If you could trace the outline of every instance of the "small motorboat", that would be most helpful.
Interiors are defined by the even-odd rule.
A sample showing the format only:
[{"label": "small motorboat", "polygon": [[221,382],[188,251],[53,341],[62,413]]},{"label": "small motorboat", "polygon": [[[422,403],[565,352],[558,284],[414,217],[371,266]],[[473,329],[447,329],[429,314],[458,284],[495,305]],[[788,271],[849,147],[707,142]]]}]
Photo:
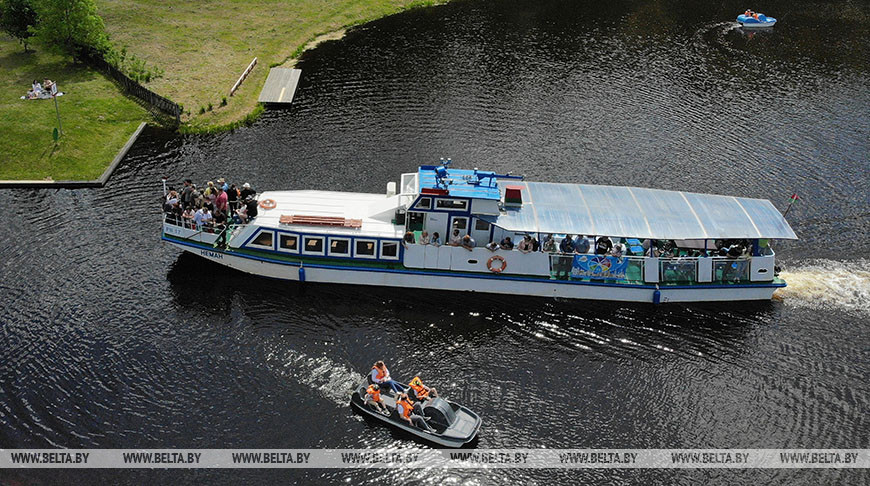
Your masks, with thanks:
[{"label": "small motorboat", "polygon": [[772,17],[768,17],[763,14],[750,11],[748,11],[737,16],[737,22],[741,24],[745,28],[764,28],[773,27],[776,23],[776,19]]},{"label": "small motorboat", "polygon": [[[428,423],[435,431],[429,432],[409,424],[400,418],[396,408],[395,398],[383,390],[381,394],[382,401],[390,411],[389,415],[385,415],[376,409],[364,404],[364,399],[369,382],[364,380],[354,391],[351,397],[351,406],[366,415],[396,428],[443,447],[458,448],[472,441],[476,436],[482,423],[481,419],[477,414],[465,407],[439,397],[431,399],[423,404],[424,414],[430,419]],[[407,385],[401,385],[407,389]]]}]

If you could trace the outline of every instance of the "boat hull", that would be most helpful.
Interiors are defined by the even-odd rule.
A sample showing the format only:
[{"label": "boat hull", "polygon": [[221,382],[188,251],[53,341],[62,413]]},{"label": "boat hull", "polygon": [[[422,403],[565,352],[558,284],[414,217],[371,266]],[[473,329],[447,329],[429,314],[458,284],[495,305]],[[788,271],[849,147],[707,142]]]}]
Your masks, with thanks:
[{"label": "boat hull", "polygon": [[701,285],[671,286],[639,285],[599,282],[552,280],[511,276],[477,275],[432,272],[413,270],[392,270],[357,267],[346,267],[272,260],[231,251],[223,251],[202,244],[164,237],[163,241],[212,261],[246,273],[284,280],[438,290],[446,290],[544,297],[650,303],[770,300],[774,291],[785,285],[776,283],[764,284]]},{"label": "boat hull", "polygon": [[[359,387],[352,393],[350,402],[351,406],[360,413],[394,428],[415,436],[419,439],[439,446],[451,448],[460,448],[471,442],[476,438],[482,422],[478,416],[474,414],[476,422],[471,433],[466,436],[461,437],[426,433],[420,429],[409,425],[396,417],[396,412],[394,412],[388,417],[377,412],[364,404],[362,394],[365,390]],[[465,407],[460,407],[461,409],[467,411]]]}]

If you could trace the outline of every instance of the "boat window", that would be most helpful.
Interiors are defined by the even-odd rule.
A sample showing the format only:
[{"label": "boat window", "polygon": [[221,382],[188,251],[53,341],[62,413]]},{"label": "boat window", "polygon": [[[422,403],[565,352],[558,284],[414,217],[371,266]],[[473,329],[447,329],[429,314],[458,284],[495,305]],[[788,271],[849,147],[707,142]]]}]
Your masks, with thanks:
[{"label": "boat window", "polygon": [[468,201],[464,200],[446,199],[437,199],[436,203],[436,207],[440,209],[459,210],[467,210],[468,205]]},{"label": "boat window", "polygon": [[342,238],[330,238],[330,242],[329,255],[349,255],[350,249],[350,239]]},{"label": "boat window", "polygon": [[376,246],[376,242],[373,240],[361,240],[357,239],[355,242],[355,249],[354,256],[358,258],[375,258]]},{"label": "boat window", "polygon": [[414,208],[419,209],[431,209],[431,198],[426,197],[428,198],[420,198],[419,201],[415,204]]},{"label": "boat window", "polygon": [[303,252],[309,254],[318,254],[322,255],[324,252],[324,238],[320,237],[304,236],[304,247]]},{"label": "boat window", "polygon": [[381,241],[381,259],[387,259],[398,260],[398,242]]},{"label": "boat window", "polygon": [[476,219],[475,222],[475,228],[473,229],[480,231],[489,231],[490,227],[490,223],[486,221],[478,219]]},{"label": "boat window", "polygon": [[292,252],[297,254],[298,250],[298,235],[279,234],[279,250]]},{"label": "boat window", "polygon": [[250,245],[262,247],[273,248],[273,232],[269,231],[261,231],[250,243]]}]

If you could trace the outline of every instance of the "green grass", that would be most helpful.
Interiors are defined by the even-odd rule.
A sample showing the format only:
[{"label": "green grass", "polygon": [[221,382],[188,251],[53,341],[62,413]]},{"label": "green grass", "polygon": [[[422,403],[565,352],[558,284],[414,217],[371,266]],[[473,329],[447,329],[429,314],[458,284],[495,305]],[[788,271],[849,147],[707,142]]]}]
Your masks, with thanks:
[{"label": "green grass", "polygon": [[[151,119],[148,112],[134,101],[123,96],[114,83],[96,71],[59,55],[47,53],[37,45],[38,50],[25,53],[17,42],[0,33],[0,179],[15,179],[91,180],[99,177],[141,122]],[[35,78],[41,80],[46,77],[54,80],[65,94],[58,101],[64,134],[56,145],[51,133],[57,125],[54,102],[50,100],[21,100]]]},{"label": "green grass", "polygon": [[[202,0],[186,2],[167,2],[163,0],[97,0],[99,14],[103,17],[112,42],[119,48],[127,46],[129,52],[164,71],[163,77],[146,84],[150,89],[183,105],[190,114],[183,117],[185,131],[209,131],[217,127],[236,124],[255,111],[258,96],[271,66],[285,64],[301,53],[304,46],[319,36],[413,7],[443,3],[435,0]],[[228,96],[229,90],[254,57],[258,57],[258,64],[232,98]],[[198,108],[214,104],[214,110],[200,114]],[[228,100],[227,106],[219,106],[224,95]]]}]

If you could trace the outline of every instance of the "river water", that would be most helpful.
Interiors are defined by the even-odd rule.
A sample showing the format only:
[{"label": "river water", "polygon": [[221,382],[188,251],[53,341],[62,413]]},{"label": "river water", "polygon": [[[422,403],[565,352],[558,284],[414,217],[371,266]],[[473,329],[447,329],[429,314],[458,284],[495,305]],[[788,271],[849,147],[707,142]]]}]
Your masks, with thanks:
[{"label": "river water", "polygon": [[[5,222],[0,237],[3,346],[0,355],[0,447],[96,448],[310,448],[403,447],[415,444],[350,412],[348,391],[376,359],[385,359],[398,377],[420,373],[484,417],[478,448],[870,448],[870,258],[870,174],[869,5],[861,2],[770,2],[755,7],[781,20],[772,32],[745,33],[731,21],[747,5],[729,0],[721,2],[462,1],[396,15],[351,30],[343,40],[329,42],[303,55],[301,84],[291,108],[269,111],[252,126],[216,136],[179,136],[148,128],[103,190],[14,190],[0,193]],[[628,305],[275,282],[231,271],[160,243],[160,178],[249,182],[259,189],[320,189],[382,192],[391,179],[448,156],[456,165],[526,174],[530,180],[642,186],[765,198],[784,210],[793,191],[801,197],[787,217],[801,239],[776,246],[789,285],[773,302],[733,305]],[[395,481],[471,484],[545,482],[789,483],[867,482],[867,473],[843,471],[655,471],[599,470],[568,472],[519,470],[487,471],[0,471],[3,484],[158,481],[180,483]]]}]

